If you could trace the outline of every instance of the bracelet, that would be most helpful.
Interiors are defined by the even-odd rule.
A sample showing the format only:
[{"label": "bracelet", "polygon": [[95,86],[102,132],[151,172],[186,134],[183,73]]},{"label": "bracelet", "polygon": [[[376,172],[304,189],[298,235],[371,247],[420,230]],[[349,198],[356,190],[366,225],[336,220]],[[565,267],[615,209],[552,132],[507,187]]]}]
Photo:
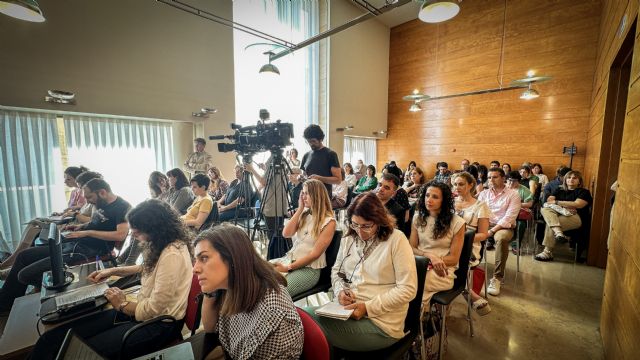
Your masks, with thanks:
[{"label": "bracelet", "polygon": [[123,313],[125,312],[123,311],[126,306],[130,303],[129,301],[126,301],[122,302],[118,308],[119,313],[120,312],[124,312]]},{"label": "bracelet", "polygon": [[292,272],[294,269],[293,270],[290,263],[286,268],[287,268],[287,272]]}]

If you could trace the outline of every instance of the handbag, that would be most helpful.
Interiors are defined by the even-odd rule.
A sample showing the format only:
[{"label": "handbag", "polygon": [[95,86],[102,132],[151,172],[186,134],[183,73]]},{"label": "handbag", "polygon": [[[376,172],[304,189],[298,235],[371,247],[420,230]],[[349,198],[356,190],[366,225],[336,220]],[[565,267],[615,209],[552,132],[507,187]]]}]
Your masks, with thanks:
[{"label": "handbag", "polygon": [[573,215],[570,210],[558,205],[549,203],[546,203],[542,206],[545,208],[549,208],[553,210],[560,215],[566,216],[570,216]]},{"label": "handbag", "polygon": [[484,284],[485,278],[485,270],[479,266],[477,266],[473,269],[472,280],[473,278],[472,289],[476,294],[480,294],[482,288]]},{"label": "handbag", "polygon": [[529,209],[525,208],[521,208],[519,213],[517,217],[517,220],[525,220],[527,221],[532,219],[533,218],[533,214],[532,213]]}]

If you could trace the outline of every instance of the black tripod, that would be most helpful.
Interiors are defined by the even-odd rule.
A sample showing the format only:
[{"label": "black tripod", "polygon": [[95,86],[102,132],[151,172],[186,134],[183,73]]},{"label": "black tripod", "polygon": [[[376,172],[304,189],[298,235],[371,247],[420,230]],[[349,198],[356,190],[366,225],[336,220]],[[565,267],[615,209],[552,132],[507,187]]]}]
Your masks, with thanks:
[{"label": "black tripod", "polygon": [[272,259],[284,256],[291,247],[289,241],[282,236],[282,232],[284,217],[290,208],[290,200],[291,196],[288,189],[288,176],[291,172],[290,168],[283,155],[283,149],[270,149],[271,155],[267,164],[267,170],[265,174],[265,186],[258,211],[254,220],[254,225],[252,231],[251,238],[254,239],[256,233],[260,228],[260,223],[263,216],[267,227],[267,232],[269,241],[268,248],[267,259]]},{"label": "black tripod", "polygon": [[245,222],[244,226],[248,233],[249,232],[253,207],[255,201],[253,188],[256,188],[252,175],[249,171],[245,170],[243,165],[252,163],[252,154],[244,154],[241,161],[239,154],[236,157],[237,164],[243,167],[242,177],[240,181],[239,189],[238,204],[235,209],[235,215],[232,223],[235,225],[244,221]]}]

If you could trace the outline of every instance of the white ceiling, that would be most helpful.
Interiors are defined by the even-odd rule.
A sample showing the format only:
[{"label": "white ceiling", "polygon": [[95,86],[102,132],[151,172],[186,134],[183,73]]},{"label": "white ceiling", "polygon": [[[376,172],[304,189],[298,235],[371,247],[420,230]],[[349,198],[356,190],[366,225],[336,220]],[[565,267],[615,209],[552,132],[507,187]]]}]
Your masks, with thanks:
[{"label": "white ceiling", "polygon": [[[410,2],[377,17],[376,19],[388,26],[390,28],[397,26],[404,23],[418,18],[418,14],[420,7],[421,3],[414,1]],[[378,8],[384,6],[385,2],[384,0],[370,0],[369,3]]]}]

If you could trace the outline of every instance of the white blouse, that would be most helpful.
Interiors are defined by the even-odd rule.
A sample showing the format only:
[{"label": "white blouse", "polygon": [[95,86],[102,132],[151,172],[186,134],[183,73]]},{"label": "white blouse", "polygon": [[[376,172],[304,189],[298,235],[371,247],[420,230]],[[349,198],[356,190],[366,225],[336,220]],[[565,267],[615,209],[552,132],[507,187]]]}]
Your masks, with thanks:
[{"label": "white blouse", "polygon": [[[413,219],[413,225],[417,230],[419,242],[418,245],[418,249],[422,251],[427,251],[441,257],[449,255],[452,241],[455,234],[465,225],[465,221],[460,216],[456,215],[453,216],[452,221],[446,234],[439,239],[433,239],[433,229],[435,225],[435,217],[428,216],[426,226],[420,226],[418,219],[420,214],[416,213]],[[455,266],[449,267],[457,269],[458,263]]]},{"label": "white blouse", "polygon": [[[467,208],[461,209],[456,213],[463,218],[467,226],[467,230],[473,230],[477,232],[478,224],[478,220],[482,218],[489,219],[491,215],[489,207],[487,205],[484,201],[477,201]],[[473,258],[471,262],[471,266],[475,266],[479,263],[480,255],[481,243],[474,241],[473,246],[472,252]]]},{"label": "white blouse", "polygon": [[[308,255],[313,249],[317,240],[317,239],[313,237],[313,215],[307,215],[298,229],[292,237],[292,247],[286,255],[284,261],[278,261],[284,264],[289,264],[300,258]],[[319,257],[307,266],[313,269],[321,269],[326,267],[326,257],[324,251]],[[323,222],[321,227],[321,231],[332,221],[336,220],[332,217],[326,217]]]}]

